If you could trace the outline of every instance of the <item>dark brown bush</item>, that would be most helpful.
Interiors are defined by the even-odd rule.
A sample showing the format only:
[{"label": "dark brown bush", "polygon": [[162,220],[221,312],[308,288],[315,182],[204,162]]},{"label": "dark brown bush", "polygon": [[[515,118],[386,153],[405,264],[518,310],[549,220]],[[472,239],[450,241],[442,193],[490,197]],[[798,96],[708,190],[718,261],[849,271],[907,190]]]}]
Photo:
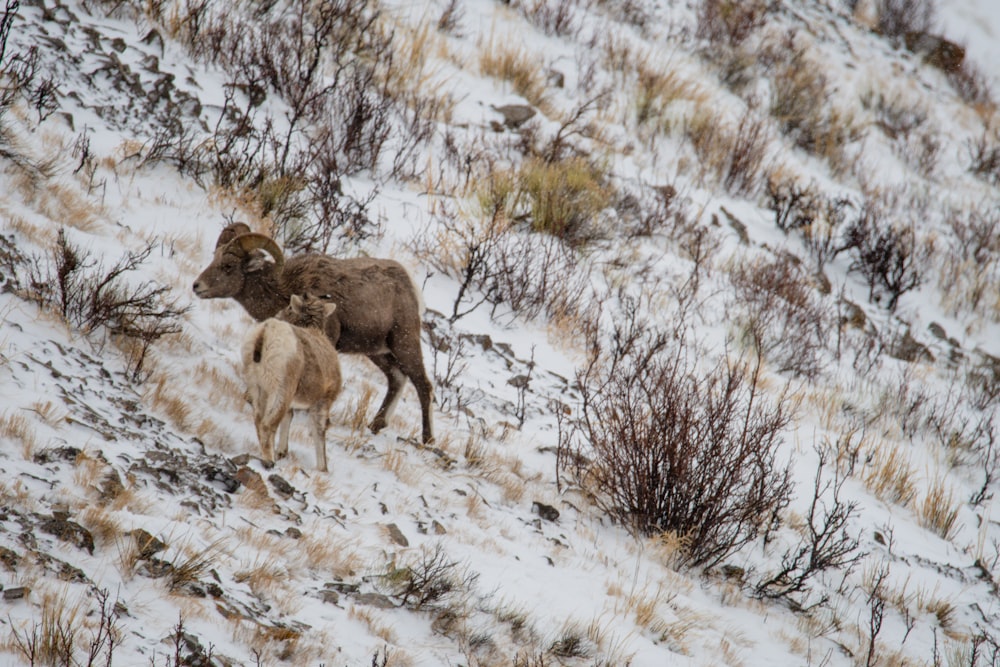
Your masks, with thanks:
[{"label": "dark brown bush", "polygon": [[789,398],[781,394],[773,404],[762,395],[758,374],[759,368],[727,357],[706,372],[690,361],[692,350],[669,334],[654,332],[640,319],[626,314],[610,338],[614,345],[578,377],[583,409],[579,427],[560,433],[559,470],[593,491],[598,505],[619,523],[645,535],[666,532],[678,535],[685,545],[682,560],[690,565],[710,567],[777,525],[779,511],[789,503],[791,488],[788,465],[779,463],[777,453],[782,433],[791,418]]}]

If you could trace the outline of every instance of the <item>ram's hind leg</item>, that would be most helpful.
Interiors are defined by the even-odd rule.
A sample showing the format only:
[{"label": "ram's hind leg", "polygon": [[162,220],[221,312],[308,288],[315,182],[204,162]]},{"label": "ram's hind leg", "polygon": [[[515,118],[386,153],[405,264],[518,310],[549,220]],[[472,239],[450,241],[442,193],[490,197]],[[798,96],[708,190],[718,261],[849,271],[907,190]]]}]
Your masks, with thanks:
[{"label": "ram's hind leg", "polygon": [[385,427],[399,399],[407,378],[399,369],[394,357],[389,353],[376,355],[369,355],[369,359],[385,374],[388,386],[383,402],[370,425],[370,429],[373,433],[377,433]]}]

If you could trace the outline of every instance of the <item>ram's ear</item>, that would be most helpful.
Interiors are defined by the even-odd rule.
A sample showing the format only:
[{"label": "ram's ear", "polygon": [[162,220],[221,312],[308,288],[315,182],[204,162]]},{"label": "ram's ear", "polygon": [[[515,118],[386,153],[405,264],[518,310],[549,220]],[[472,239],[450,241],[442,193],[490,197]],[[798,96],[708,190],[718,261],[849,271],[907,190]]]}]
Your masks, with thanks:
[{"label": "ram's ear", "polygon": [[336,309],[336,304],[331,302],[326,302],[324,305],[324,319],[329,317]]},{"label": "ram's ear", "polygon": [[297,294],[293,294],[290,299],[290,304],[294,310],[299,311],[302,309],[304,301],[302,297]]},{"label": "ram's ear", "polygon": [[267,266],[274,266],[274,263],[268,261],[269,256],[266,252],[258,250],[252,252],[246,263],[246,273],[253,273],[263,271]]}]

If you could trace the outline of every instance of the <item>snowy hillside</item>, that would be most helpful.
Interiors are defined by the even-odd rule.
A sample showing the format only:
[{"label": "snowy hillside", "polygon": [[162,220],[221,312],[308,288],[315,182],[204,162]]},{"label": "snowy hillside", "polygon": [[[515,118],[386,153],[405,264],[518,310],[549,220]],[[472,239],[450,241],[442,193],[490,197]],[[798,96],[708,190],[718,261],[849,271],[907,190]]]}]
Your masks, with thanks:
[{"label": "snowy hillside", "polygon": [[[101,1],[7,1],[0,32],[0,665],[604,666],[719,665],[1000,665],[1000,524],[992,511],[1000,479],[1000,116],[1000,8],[991,0],[940,3],[893,0],[453,0]],[[240,347],[254,320],[233,298],[198,299],[191,286],[213,259],[220,231],[236,221],[277,240],[287,258],[308,252],[392,258],[407,268],[423,297],[423,362],[435,385],[433,442],[422,443],[418,396],[410,385],[384,430],[368,429],[386,390],[386,377],[360,354],[341,354],[344,383],[326,435],[329,472],[318,471],[304,416],[293,421],[289,456],[272,464],[262,457],[240,370]]]}]

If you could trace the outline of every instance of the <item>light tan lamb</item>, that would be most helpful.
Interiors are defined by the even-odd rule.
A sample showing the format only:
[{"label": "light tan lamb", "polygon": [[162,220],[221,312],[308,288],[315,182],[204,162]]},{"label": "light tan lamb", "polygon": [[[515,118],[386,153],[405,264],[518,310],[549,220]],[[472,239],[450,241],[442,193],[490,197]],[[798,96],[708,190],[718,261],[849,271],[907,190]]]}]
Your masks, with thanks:
[{"label": "light tan lamb", "polygon": [[270,463],[275,461],[274,437],[280,425],[277,449],[278,459],[287,455],[289,430],[293,410],[306,410],[309,416],[311,435],[315,446],[317,470],[327,471],[325,435],[328,424],[330,407],[340,392],[342,383],[338,353],[325,333],[326,322],[337,306],[316,297],[292,295],[288,305],[276,315],[255,326],[244,341],[242,349],[242,369],[263,458]]}]

